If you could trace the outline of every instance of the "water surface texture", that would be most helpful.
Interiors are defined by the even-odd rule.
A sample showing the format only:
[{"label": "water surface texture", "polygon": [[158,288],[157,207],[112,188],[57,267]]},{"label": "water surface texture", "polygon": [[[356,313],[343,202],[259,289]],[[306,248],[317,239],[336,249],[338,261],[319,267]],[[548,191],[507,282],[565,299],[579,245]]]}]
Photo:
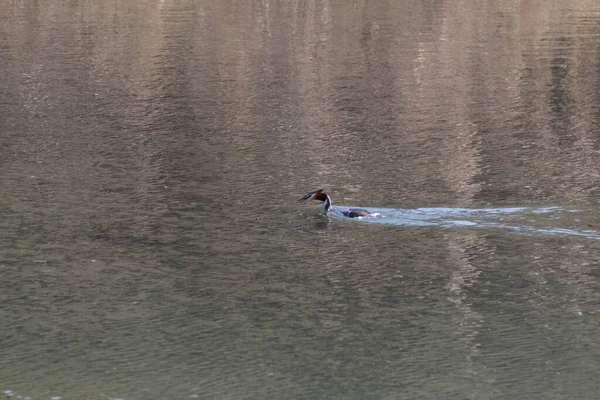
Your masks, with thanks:
[{"label": "water surface texture", "polygon": [[[58,1],[0,0],[0,392],[9,398],[54,399],[596,399],[600,390],[600,313],[600,6],[597,1],[236,1],[224,0]],[[294,199],[320,187],[327,190],[336,205],[376,208],[385,218],[357,221],[319,215]]]},{"label": "water surface texture", "polygon": [[[398,209],[364,207],[360,209],[367,211],[370,215],[355,217],[348,217],[347,211],[354,209],[350,207],[334,207],[324,218],[333,217],[348,220],[408,227],[427,227],[434,226],[448,228],[466,227],[471,228],[484,228],[491,229],[496,228],[523,234],[536,234],[574,236],[580,236],[595,239],[600,239],[600,231],[575,227],[565,228],[565,223],[573,221],[561,216],[566,213],[578,213],[578,210],[565,210],[558,207],[539,208],[523,207],[501,208],[432,208]],[[575,218],[575,222],[580,222],[580,218]],[[532,226],[526,224],[535,224],[539,226]]]}]

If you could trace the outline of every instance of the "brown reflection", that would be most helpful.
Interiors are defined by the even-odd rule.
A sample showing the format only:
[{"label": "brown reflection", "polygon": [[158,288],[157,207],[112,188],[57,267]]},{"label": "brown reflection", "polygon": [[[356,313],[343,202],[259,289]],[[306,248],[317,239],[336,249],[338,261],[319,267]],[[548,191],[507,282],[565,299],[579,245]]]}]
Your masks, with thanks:
[{"label": "brown reflection", "polygon": [[[222,167],[233,166],[231,178],[255,184],[271,179],[304,182],[302,186],[328,185],[361,204],[367,200],[360,192],[374,191],[372,202],[447,203],[467,205],[472,203],[571,202],[594,202],[600,172],[596,164],[598,85],[596,39],[599,26],[584,11],[592,5],[582,1],[567,14],[556,4],[543,6],[490,5],[468,8],[452,5],[413,5],[410,11],[391,2],[345,4],[325,1],[282,3],[268,1],[254,4],[159,2],[137,14],[155,28],[147,32],[127,24],[123,15],[137,8],[117,3],[106,9],[93,5],[60,9],[16,2],[9,14],[23,21],[10,32],[8,48],[25,47],[48,54],[47,62],[33,62],[8,51],[11,81],[21,88],[19,102],[31,117],[59,109],[68,116],[71,96],[78,96],[88,109],[75,111],[81,120],[92,114],[107,116],[116,129],[145,131],[139,159],[161,158],[156,149],[144,148],[151,131],[201,128],[204,136],[203,156]],[[61,60],[73,61],[76,73],[69,78],[59,67]],[[72,19],[77,22],[59,31],[55,22]],[[221,159],[205,148],[228,148]],[[115,98],[128,98],[129,107],[115,106]],[[158,167],[141,163],[134,168],[147,172]],[[84,139],[90,144],[104,136],[91,134]],[[140,179],[152,184],[156,171]],[[53,87],[54,76],[67,84]],[[74,46],[67,45],[73,36],[80,39]],[[105,165],[102,156],[91,165]],[[142,197],[153,190],[140,188]],[[38,23],[32,30],[21,28]]]},{"label": "brown reflection", "polygon": [[455,319],[451,323],[455,331],[453,333],[459,340],[464,349],[462,353],[463,360],[466,365],[464,372],[481,382],[489,382],[490,376],[479,376],[482,369],[480,363],[482,344],[479,337],[480,331],[485,323],[483,314],[472,305],[473,297],[469,293],[469,289],[473,287],[480,288],[483,283],[479,278],[481,272],[473,261],[472,253],[487,253],[487,244],[479,236],[472,234],[467,235],[446,235],[449,261],[456,269],[452,271],[447,284],[448,294],[448,301],[455,305],[458,311],[455,315]]},{"label": "brown reflection", "polygon": [[[599,13],[596,1],[499,2],[145,0],[141,1],[50,2],[4,1],[0,18],[0,166],[0,265],[7,273],[2,282],[3,325],[11,338],[1,355],[11,363],[8,380],[29,387],[45,379],[44,385],[83,386],[81,399],[100,386],[121,389],[113,398],[188,398],[192,388],[204,385],[207,398],[231,397],[232,388],[245,396],[317,398],[420,397],[426,392],[454,393],[464,399],[479,375],[488,378],[481,393],[511,393],[525,371],[536,383],[525,388],[536,394],[567,387],[571,398],[585,398],[598,366],[593,350],[598,325],[593,309],[597,288],[596,245],[583,238],[456,232],[327,220],[296,207],[293,198],[324,186],[339,204],[391,207],[507,205],[574,205],[584,211],[551,224],[597,229],[600,88]],[[193,382],[185,393],[161,391],[172,382]],[[146,368],[137,377],[145,384],[131,385],[131,372]],[[570,370],[558,370],[565,352]],[[549,375],[557,379],[556,387],[546,387]],[[469,379],[457,383],[457,368]]]}]

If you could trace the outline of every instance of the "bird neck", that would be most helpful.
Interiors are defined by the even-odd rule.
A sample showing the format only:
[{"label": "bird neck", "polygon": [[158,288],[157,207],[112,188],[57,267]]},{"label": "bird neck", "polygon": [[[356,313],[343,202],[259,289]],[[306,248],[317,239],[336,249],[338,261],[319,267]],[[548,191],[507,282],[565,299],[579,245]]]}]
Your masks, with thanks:
[{"label": "bird neck", "polygon": [[330,209],[332,207],[332,203],[330,198],[327,194],[326,197],[326,199],[321,203],[320,203],[318,207],[321,212],[323,213],[327,213]]}]

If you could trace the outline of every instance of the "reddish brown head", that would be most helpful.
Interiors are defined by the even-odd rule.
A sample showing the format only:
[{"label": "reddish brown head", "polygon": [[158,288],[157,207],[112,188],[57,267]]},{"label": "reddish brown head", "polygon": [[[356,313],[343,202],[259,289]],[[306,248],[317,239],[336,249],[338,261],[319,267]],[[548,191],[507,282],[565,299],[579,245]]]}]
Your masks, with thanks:
[{"label": "reddish brown head", "polygon": [[307,193],[306,195],[298,199],[298,201],[312,200],[325,201],[326,201],[327,197],[327,196],[323,189],[319,189],[319,190]]}]

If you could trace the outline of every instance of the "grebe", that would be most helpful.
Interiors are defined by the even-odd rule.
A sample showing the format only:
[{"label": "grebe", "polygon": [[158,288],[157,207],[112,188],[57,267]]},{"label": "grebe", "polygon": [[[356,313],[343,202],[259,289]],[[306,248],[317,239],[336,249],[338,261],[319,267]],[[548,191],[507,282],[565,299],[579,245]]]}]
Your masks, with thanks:
[{"label": "grebe", "polygon": [[[330,197],[325,193],[323,189],[319,189],[319,190],[307,193],[306,195],[298,199],[297,201],[316,200],[321,202],[317,207],[322,214],[327,214],[327,212],[332,210],[332,202]],[[373,213],[363,209],[352,208],[344,211],[339,211],[339,213],[345,216],[350,218],[354,218],[374,216],[379,216],[379,213]]]}]

